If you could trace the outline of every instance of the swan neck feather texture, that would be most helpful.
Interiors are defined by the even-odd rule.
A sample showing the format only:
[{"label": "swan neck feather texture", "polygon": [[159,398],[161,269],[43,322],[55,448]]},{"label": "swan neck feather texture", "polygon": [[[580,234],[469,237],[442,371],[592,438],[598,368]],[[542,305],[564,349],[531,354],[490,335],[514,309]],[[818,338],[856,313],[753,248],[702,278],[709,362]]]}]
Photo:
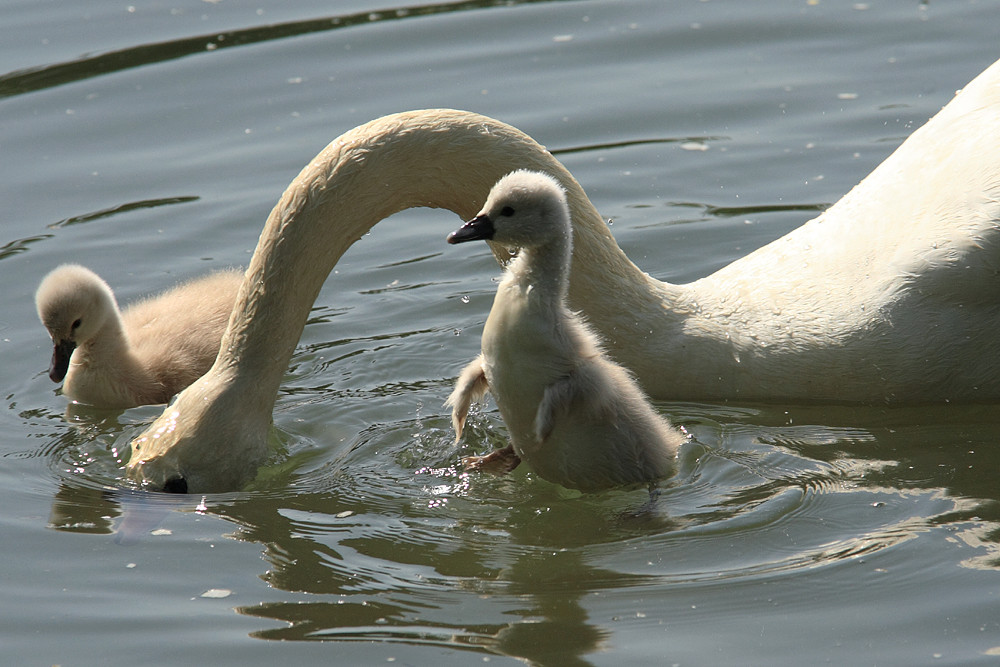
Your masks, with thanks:
[{"label": "swan neck feather texture", "polygon": [[[381,220],[404,209],[420,206],[449,209],[466,220],[480,208],[490,189],[499,177],[516,168],[530,168],[554,175],[570,193],[583,250],[575,262],[601,261],[610,271],[640,280],[644,274],[625,257],[576,180],[547,151],[522,132],[486,117],[457,111],[429,111],[395,115],[371,122],[336,139],[301,172],[273,210],[261,236],[223,344],[219,363],[231,366],[235,372],[267,387],[267,391],[254,389],[252,394],[275,394],[313,304],[330,271],[347,249]],[[592,301],[601,291],[588,284],[588,310],[602,306]],[[640,293],[643,303],[634,306],[649,306],[649,293]],[[495,252],[503,258],[507,249],[493,245]],[[620,294],[612,300],[621,308]]]}]

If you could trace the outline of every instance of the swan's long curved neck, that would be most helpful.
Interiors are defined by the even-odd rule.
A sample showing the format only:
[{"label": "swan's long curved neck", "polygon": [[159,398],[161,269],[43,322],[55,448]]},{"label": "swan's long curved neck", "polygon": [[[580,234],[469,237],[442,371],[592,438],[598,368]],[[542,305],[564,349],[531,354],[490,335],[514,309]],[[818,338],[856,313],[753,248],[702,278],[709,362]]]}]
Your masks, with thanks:
[{"label": "swan's long curved neck", "polygon": [[[665,310],[659,295],[672,288],[652,281],[626,258],[578,183],[548,151],[522,132],[490,118],[460,111],[434,110],[395,114],[361,126],[337,138],[300,172],[271,212],[245,276],[216,363],[208,373],[184,391],[144,433],[133,441],[128,474],[158,488],[231,488],[242,484],[265,456],[267,431],[276,395],[311,308],[327,276],[346,250],[381,220],[404,209],[419,206],[449,209],[467,220],[480,210],[495,182],[517,168],[541,171],[556,177],[566,190],[575,234],[569,300],[572,308],[586,310],[614,353],[619,349],[642,355],[625,335],[620,349],[615,347],[616,312],[632,313],[641,332],[658,328],[644,321],[648,316],[662,320]],[[606,290],[608,276],[622,281],[616,290]],[[506,250],[494,245],[494,254],[505,260]],[[236,447],[240,452],[236,461],[231,454]]]},{"label": "swan's long curved neck", "polygon": [[631,283],[644,287],[647,278],[623,254],[576,180],[550,153],[525,134],[493,120],[464,112],[443,111],[435,113],[400,114],[371,122],[336,139],[301,172],[272,211],[251,262],[216,367],[230,369],[240,377],[234,385],[246,387],[248,397],[268,397],[268,403],[258,408],[268,412],[312,306],[329,272],[348,248],[381,220],[403,209],[419,206],[449,209],[465,220],[477,213],[494,183],[513,169],[535,169],[554,175],[567,190],[575,225],[574,264],[598,264],[603,271],[582,273],[571,289],[587,296],[586,309],[598,321],[607,321],[601,311],[662,312],[660,303],[652,304],[648,289],[624,294],[616,290],[605,304],[600,299],[608,291],[588,282],[605,272],[631,279]]}]

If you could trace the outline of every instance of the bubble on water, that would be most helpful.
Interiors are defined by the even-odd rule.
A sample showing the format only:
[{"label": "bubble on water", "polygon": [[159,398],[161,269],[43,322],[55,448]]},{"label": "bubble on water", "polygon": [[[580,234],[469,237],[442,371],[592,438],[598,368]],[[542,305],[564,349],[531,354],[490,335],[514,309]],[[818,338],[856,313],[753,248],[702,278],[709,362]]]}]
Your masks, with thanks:
[{"label": "bubble on water", "polygon": [[228,597],[232,595],[232,591],[228,589],[218,589],[214,588],[206,591],[199,596],[203,598],[218,599],[222,599]]}]

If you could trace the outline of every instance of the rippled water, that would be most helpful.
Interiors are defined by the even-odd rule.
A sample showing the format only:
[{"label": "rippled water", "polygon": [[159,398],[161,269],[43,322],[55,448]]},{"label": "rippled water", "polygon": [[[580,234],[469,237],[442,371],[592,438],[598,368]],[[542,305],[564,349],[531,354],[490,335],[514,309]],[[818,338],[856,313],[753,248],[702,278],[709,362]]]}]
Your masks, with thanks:
[{"label": "rippled water", "polygon": [[190,2],[168,4],[8,2],[0,35],[0,162],[3,396],[0,480],[3,590],[0,653],[9,664],[215,664],[332,663],[606,665],[994,664],[1000,654],[997,451],[1000,421],[995,405],[883,409],[829,406],[662,403],[656,407],[693,435],[681,454],[681,471],[652,498],[643,490],[583,495],[548,484],[522,469],[504,480],[461,473],[459,458],[504,444],[504,425],[488,403],[474,413],[464,445],[456,449],[443,402],[459,369],[474,355],[499,271],[485,248],[448,248],[442,239],[459,221],[440,211],[406,211],[379,225],[348,252],[324,287],[288,372],[276,407],[271,459],[248,489],[238,493],[178,498],[131,494],[120,480],[129,440],[158,414],[156,406],[109,413],[66,404],[43,372],[50,352],[31,300],[40,277],[59,262],[80,261],[105,276],[125,302],[210,269],[247,263],[267,212],[303,164],[341,132],[384,113],[436,105],[466,108],[508,121],[548,145],[581,181],[631,258],[661,280],[686,281],[704,275],[804,222],[842,195],[966,82],[997,58],[998,2],[475,2],[385,7],[374,3]]}]

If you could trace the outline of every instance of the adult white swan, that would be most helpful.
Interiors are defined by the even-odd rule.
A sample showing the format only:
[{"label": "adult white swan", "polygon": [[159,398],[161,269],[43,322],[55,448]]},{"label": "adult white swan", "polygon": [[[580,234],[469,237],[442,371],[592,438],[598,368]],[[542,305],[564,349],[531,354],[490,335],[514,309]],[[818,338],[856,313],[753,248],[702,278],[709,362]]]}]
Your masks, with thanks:
[{"label": "adult white swan", "polygon": [[504,174],[521,168],[551,173],[566,187],[575,231],[569,298],[603,338],[611,356],[634,371],[647,393],[658,398],[877,402],[972,401],[1000,399],[1000,61],[988,68],[836,205],[798,229],[705,278],[686,285],[665,284],[649,277],[628,260],[578,183],[542,146],[512,127],[482,116],[453,110],[425,110],[383,117],[334,139],[292,182],[270,215],[252,259],[213,369],[183,392],[133,445],[127,474],[154,489],[197,492],[239,487],[263,460],[275,396],[312,304],[329,272],[348,247],[381,219],[413,205],[446,208],[466,219],[478,212],[493,184]]}]

